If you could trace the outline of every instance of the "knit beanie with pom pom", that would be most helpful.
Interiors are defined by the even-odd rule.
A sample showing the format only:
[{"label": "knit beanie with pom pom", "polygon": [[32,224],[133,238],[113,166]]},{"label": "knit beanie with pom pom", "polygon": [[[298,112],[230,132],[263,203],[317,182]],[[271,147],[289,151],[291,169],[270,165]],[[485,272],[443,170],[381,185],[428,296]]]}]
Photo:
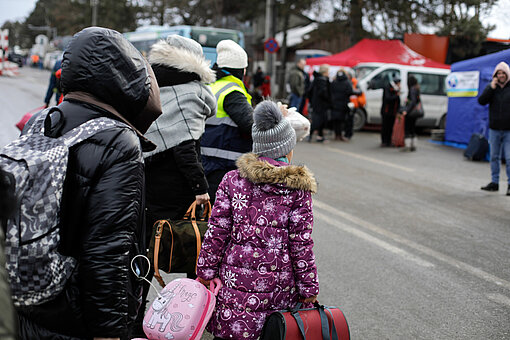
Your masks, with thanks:
[{"label": "knit beanie with pom pom", "polygon": [[282,113],[276,103],[266,99],[255,107],[253,116],[254,122],[252,128],[253,152],[261,156],[275,159],[287,155],[296,146],[296,134],[289,121],[283,117]]}]

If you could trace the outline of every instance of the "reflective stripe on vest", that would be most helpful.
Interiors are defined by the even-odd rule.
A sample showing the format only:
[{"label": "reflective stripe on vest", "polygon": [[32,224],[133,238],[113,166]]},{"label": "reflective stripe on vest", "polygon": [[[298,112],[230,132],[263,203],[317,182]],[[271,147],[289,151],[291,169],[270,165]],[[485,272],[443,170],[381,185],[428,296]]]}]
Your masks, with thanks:
[{"label": "reflective stripe on vest", "polygon": [[226,150],[216,148],[206,147],[201,147],[201,153],[202,155],[207,156],[221,158],[235,161],[236,160],[240,157],[243,153],[242,153]]},{"label": "reflective stripe on vest", "polygon": [[[209,85],[212,92],[214,94],[217,101],[217,108],[216,115],[207,119],[206,121],[206,130],[202,140],[201,153],[203,156],[214,157],[234,161],[244,153],[228,150],[231,145],[229,145],[229,138],[241,138],[234,136],[239,134],[238,129],[238,125],[232,120],[224,109],[223,105],[226,96],[235,91],[241,92],[246,98],[248,103],[251,105],[251,97],[247,92],[241,80],[230,75],[220,79]],[[208,124],[211,128],[215,125],[214,132],[222,135],[223,144],[226,143],[226,145],[206,145],[205,143],[207,134],[212,132],[207,129]]]},{"label": "reflective stripe on vest", "polygon": [[223,124],[235,127],[239,127],[238,126],[229,116],[223,117],[218,117],[214,116],[209,118],[206,120],[206,125],[215,125],[215,126]]}]

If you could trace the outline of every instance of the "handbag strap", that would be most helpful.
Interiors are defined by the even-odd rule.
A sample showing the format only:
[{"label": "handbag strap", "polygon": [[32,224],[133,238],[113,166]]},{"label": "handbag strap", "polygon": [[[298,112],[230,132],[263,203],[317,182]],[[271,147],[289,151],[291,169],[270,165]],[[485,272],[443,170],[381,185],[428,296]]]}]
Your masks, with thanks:
[{"label": "handbag strap", "polygon": [[[189,218],[193,227],[195,233],[196,239],[196,251],[195,274],[197,270],[197,264],[201,248],[202,241],[199,228],[198,228],[196,216],[196,208],[197,204],[195,200],[190,206],[184,216],[184,220],[185,219]],[[209,200],[205,206],[203,215],[201,220],[204,221],[207,216],[207,221],[209,220],[211,213],[211,205]]]},{"label": "handbag strap", "polygon": [[155,226],[157,223],[155,238],[155,242],[153,258],[154,268],[154,276],[160,285],[164,288],[166,285],[159,272],[159,253],[160,243],[163,231],[164,225],[167,224],[171,235],[170,259],[169,264],[169,268],[168,272],[170,272],[171,268],[172,257],[173,251],[173,234],[171,224],[166,220],[160,220],[155,223]]},{"label": "handbag strap", "polygon": [[332,327],[332,340],[339,340],[336,328],[335,323],[334,317],[332,312],[328,307],[324,307],[325,310],[331,315]]},{"label": "handbag strap", "polygon": [[304,329],[304,324],[302,319],[300,315],[299,314],[298,310],[295,310],[291,311],[291,314],[295,320],[298,326],[300,332],[303,338],[303,340],[306,340],[306,337]]}]

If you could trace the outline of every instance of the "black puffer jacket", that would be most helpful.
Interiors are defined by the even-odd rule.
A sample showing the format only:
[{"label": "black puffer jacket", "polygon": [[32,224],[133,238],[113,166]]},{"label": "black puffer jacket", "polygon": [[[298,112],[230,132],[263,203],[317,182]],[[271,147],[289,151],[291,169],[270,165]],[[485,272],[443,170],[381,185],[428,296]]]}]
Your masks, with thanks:
[{"label": "black puffer jacket", "polygon": [[489,104],[489,128],[495,130],[510,130],[510,114],[509,110],[510,104],[510,81],[502,88],[498,84],[494,90],[488,84],[478,99],[479,103],[483,105]]},{"label": "black puffer jacket", "polygon": [[324,76],[314,70],[314,79],[311,86],[309,97],[312,108],[314,113],[325,114],[327,110],[331,108],[330,83],[328,77]]},{"label": "black puffer jacket", "polygon": [[331,103],[332,107],[331,114],[331,119],[336,120],[343,120],[348,111],[349,111],[348,104],[350,101],[350,96],[354,93],[352,85],[347,77],[344,72],[339,72],[335,80],[331,84]]},{"label": "black puffer jacket", "polygon": [[[144,116],[142,112],[154,99],[150,93],[159,90],[148,65],[137,51],[117,32],[99,28],[88,28],[77,34],[70,43],[64,55],[62,75],[66,96],[59,108],[64,118],[51,114],[51,128],[44,132],[49,136],[56,137],[89,120],[104,116],[123,121],[135,127],[117,127],[102,131],[70,149],[68,165],[61,206],[61,238],[60,251],[77,259],[78,263],[63,292],[53,300],[40,305],[19,311],[22,339],[62,339],[108,337],[130,338],[129,329],[140,305],[141,285],[130,271],[130,260],[145,247],[143,234],[144,186],[144,167],[142,155],[141,136],[134,128],[144,131],[144,126],[158,116],[157,110]],[[99,58],[101,53],[114,53],[116,60],[111,60],[110,68],[96,68],[95,57]],[[108,83],[111,96],[107,98],[103,92]],[[134,105],[128,109],[125,104],[131,101]],[[81,78],[78,73],[88,74]],[[148,140],[144,140],[144,144],[149,146]]]},{"label": "black puffer jacket", "polygon": [[400,97],[398,91],[389,83],[384,86],[383,93],[383,98],[381,110],[381,115],[386,116],[395,116],[398,111],[400,107]]}]

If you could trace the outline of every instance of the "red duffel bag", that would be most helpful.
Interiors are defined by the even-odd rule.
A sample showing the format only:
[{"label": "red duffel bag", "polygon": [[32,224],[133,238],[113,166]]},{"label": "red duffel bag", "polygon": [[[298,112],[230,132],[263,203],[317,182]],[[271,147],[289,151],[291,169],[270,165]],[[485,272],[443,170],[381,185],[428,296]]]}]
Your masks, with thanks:
[{"label": "red duffel bag", "polygon": [[301,309],[302,304],[298,303],[295,308],[284,311],[275,312],[269,315],[265,322],[260,340],[325,340],[345,340],[350,339],[349,329],[347,321],[342,311],[336,307],[324,306],[316,302],[312,308]]}]

